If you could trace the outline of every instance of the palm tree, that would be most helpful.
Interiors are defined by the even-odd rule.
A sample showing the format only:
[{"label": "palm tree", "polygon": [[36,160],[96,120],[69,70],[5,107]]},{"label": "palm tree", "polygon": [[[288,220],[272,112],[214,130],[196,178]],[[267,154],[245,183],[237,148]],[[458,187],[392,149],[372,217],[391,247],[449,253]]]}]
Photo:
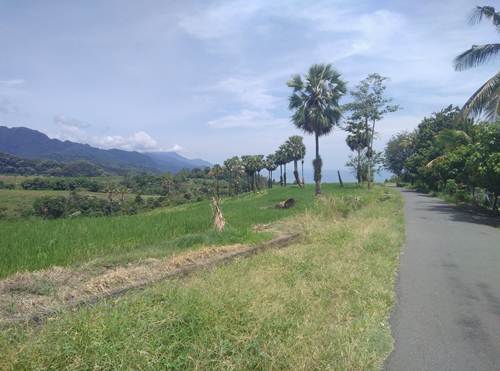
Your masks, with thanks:
[{"label": "palm tree", "polygon": [[224,161],[224,165],[226,169],[229,176],[230,182],[232,184],[233,188],[233,194],[237,194],[239,191],[239,180],[238,180],[243,170],[242,164],[240,159],[238,156],[234,156]]},{"label": "palm tree", "polygon": [[280,144],[279,151],[281,155],[281,161],[283,165],[283,184],[286,188],[287,184],[287,178],[286,165],[291,161],[292,161],[291,155],[291,151],[288,145],[288,143],[285,143],[281,145]]},{"label": "palm tree", "polygon": [[341,110],[339,104],[339,100],[346,92],[346,85],[345,81],[341,79],[341,75],[329,64],[315,64],[310,67],[303,81],[300,75],[294,75],[286,84],[294,90],[289,99],[289,109],[293,111],[292,120],[295,126],[307,133],[314,134],[315,138],[315,160],[313,161],[314,173],[314,178],[316,185],[315,192],[318,196],[321,192],[321,173],[322,161],[319,154],[319,137],[330,133],[334,126],[338,125],[341,115]]},{"label": "palm tree", "polygon": [[289,148],[291,158],[294,163],[294,169],[293,173],[295,178],[296,184],[300,187],[302,187],[302,182],[300,181],[298,169],[298,161],[304,158],[305,154],[306,148],[303,142],[303,137],[296,135],[291,137],[286,141],[288,150]]},{"label": "palm tree", "polygon": [[260,190],[260,171],[265,168],[265,164],[264,155],[255,155],[254,157],[253,155],[254,169],[254,178],[253,180],[259,190]]},{"label": "palm tree", "polygon": [[283,186],[283,172],[284,154],[281,149],[280,147],[275,153],[274,156],[276,164],[280,167],[280,186]]},{"label": "palm tree", "polygon": [[[468,100],[463,107],[462,111],[465,116],[479,117],[483,115],[488,120],[495,121],[500,113],[500,72],[497,72],[494,76],[484,83]],[[497,56],[500,51],[500,43],[492,43],[494,44],[474,45],[469,49],[457,56],[454,61],[455,70],[459,71],[478,66],[488,61]],[[477,6],[474,10],[470,18],[470,24],[476,24],[481,22],[483,18],[488,18],[500,33],[500,13],[495,11],[495,8],[490,6]]]},{"label": "palm tree", "polygon": [[277,169],[277,164],[275,159],[275,155],[271,154],[266,157],[265,163],[265,167],[267,171],[268,169],[268,188],[272,188],[273,181],[272,179],[272,175],[273,171]]}]

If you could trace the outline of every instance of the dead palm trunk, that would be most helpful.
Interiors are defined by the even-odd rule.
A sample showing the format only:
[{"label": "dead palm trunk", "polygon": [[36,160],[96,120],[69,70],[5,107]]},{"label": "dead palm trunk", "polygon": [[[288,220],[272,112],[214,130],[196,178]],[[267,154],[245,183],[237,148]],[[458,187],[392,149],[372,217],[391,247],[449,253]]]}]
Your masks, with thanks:
[{"label": "dead palm trunk", "polygon": [[213,197],[212,202],[213,211],[214,215],[214,227],[218,232],[222,232],[224,230],[225,224],[225,220],[221,211],[220,206],[220,201],[218,197]]}]

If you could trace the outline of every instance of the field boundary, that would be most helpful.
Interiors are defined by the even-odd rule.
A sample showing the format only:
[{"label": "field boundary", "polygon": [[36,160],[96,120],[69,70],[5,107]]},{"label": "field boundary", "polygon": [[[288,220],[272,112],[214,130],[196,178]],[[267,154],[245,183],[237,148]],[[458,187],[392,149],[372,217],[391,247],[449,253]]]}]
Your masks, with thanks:
[{"label": "field boundary", "polygon": [[[103,299],[117,298],[131,291],[143,289],[152,284],[165,280],[185,277],[191,274],[204,269],[211,269],[230,262],[236,259],[250,256],[269,249],[279,249],[289,246],[298,239],[300,233],[286,233],[267,241],[252,246],[240,245],[224,246],[199,250],[173,257],[158,259],[151,259],[125,267],[114,268],[106,271],[85,281],[79,281],[80,286],[72,288],[71,292],[65,291],[56,297],[45,296],[45,300],[36,301],[36,298],[42,299],[44,295],[36,294],[23,297],[23,289],[29,292],[29,286],[37,275],[43,274],[53,269],[49,269],[44,271],[18,274],[0,281],[0,328],[17,323],[42,324],[44,320],[64,310],[75,310],[85,306],[94,304]],[[5,302],[10,297],[13,301],[25,299],[29,304],[9,314],[1,308],[16,304]],[[64,269],[66,275],[81,274],[81,272]],[[128,269],[132,275],[123,281]],[[139,274],[147,272],[144,277]],[[89,290],[89,282],[93,284]]]}]

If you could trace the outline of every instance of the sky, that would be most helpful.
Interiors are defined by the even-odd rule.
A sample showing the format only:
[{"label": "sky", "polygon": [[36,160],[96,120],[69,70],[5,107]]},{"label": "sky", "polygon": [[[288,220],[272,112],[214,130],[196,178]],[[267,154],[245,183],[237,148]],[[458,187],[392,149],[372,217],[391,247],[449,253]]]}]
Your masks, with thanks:
[{"label": "sky", "polygon": [[[387,92],[402,109],[389,115],[377,124],[378,135],[375,145],[380,151],[393,133],[414,129],[424,117],[451,104],[461,106],[474,91],[496,71],[494,63],[463,72],[454,71],[452,63],[454,57],[472,45],[497,41],[498,34],[490,23],[470,26],[467,19],[475,3],[468,0],[387,1],[383,0],[325,0],[305,1],[279,0],[192,1],[146,0],[17,1],[0,0],[0,125],[28,127],[42,131],[51,137],[88,143],[97,147],[144,151],[176,151],[188,157],[206,159],[214,164],[234,155],[273,153],[290,135],[304,135],[307,148],[306,167],[311,167],[314,144],[312,137],[299,131],[291,124],[287,101],[291,91],[285,84],[292,74],[305,73],[312,63],[332,63],[352,88],[370,73],[376,72],[388,77]],[[320,148],[325,169],[343,169],[349,154],[343,130],[336,129],[329,135],[320,139]]]}]

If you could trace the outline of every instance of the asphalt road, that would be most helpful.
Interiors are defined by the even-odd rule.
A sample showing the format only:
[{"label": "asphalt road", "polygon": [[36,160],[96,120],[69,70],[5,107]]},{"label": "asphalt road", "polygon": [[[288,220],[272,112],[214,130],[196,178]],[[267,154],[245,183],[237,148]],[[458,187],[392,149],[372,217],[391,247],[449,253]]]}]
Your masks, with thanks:
[{"label": "asphalt road", "polygon": [[401,256],[401,262],[396,290],[398,299],[391,318],[392,333],[395,339],[395,349],[386,362],[385,369],[402,371],[423,370],[453,371],[466,370],[500,370],[500,229],[492,227],[492,220],[461,211],[435,198],[409,191],[401,190],[405,200],[406,232],[406,245]]}]

